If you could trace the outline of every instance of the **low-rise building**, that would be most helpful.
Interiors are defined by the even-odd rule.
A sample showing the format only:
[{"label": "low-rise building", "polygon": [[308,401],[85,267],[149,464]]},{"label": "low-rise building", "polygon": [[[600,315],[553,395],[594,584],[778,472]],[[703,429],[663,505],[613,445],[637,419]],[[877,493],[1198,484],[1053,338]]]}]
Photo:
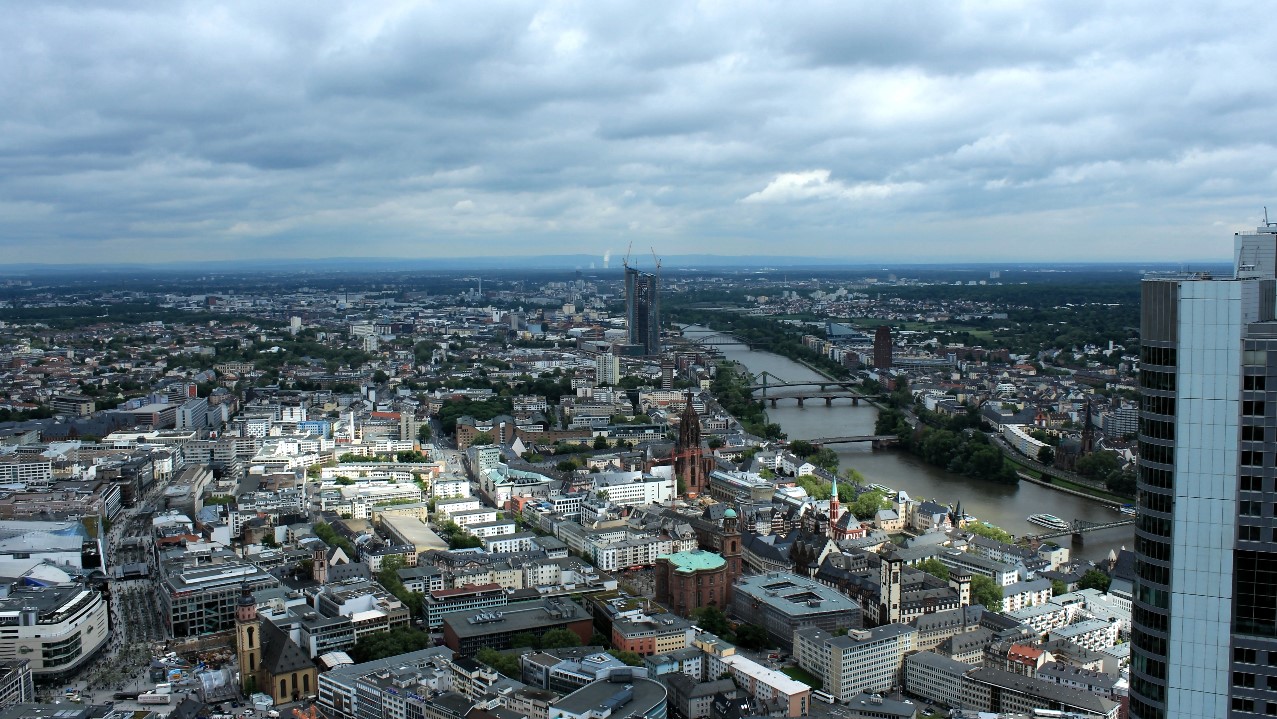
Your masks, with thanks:
[{"label": "low-rise building", "polygon": [[21,586],[4,583],[0,588],[0,660],[11,662],[26,660],[27,664],[18,673],[40,677],[60,677],[73,674],[106,643],[109,633],[107,604],[101,593],[80,584],[68,584],[53,586]]},{"label": "low-rise building", "polygon": [[532,634],[538,636],[555,629],[566,629],[575,633],[582,643],[588,642],[593,632],[593,622],[589,612],[570,600],[559,598],[548,598],[534,601],[508,604],[499,608],[460,611],[441,615],[445,644],[458,655],[471,656],[485,647],[501,650],[511,648],[513,639],[520,634]]},{"label": "low-rise building", "polygon": [[1051,630],[1048,635],[1048,641],[1054,641],[1065,640],[1091,650],[1098,651],[1111,646],[1117,643],[1120,623],[1094,619],[1089,619]]},{"label": "low-rise building", "polygon": [[846,700],[864,691],[883,692],[899,684],[905,655],[913,649],[914,627],[902,624],[890,624],[867,630],[850,630],[844,636],[835,636],[814,627],[801,628],[794,632],[794,658],[801,667],[822,680],[825,691],[840,700]]},{"label": "low-rise building", "polygon": [[905,659],[904,686],[909,694],[943,705],[956,707],[960,705],[962,697],[962,677],[973,668],[971,664],[961,662],[931,651],[922,651],[910,655]]},{"label": "low-rise building", "polygon": [[638,717],[642,719],[666,719],[668,692],[661,683],[646,678],[633,678],[628,681],[599,680],[583,687],[555,701],[550,707],[550,716],[556,719],[624,719],[628,717]]},{"label": "low-rise building", "polygon": [[1120,704],[1086,691],[1068,688],[1033,677],[990,668],[975,668],[963,676],[961,706],[981,711],[1030,714],[1037,710],[1068,712],[1101,719],[1116,719],[1120,709]]},{"label": "low-rise building", "polygon": [[811,701],[811,687],[776,670],[765,666],[735,652],[735,647],[722,642],[697,642],[706,652],[706,678],[727,675],[749,696],[762,704],[770,715],[774,712],[786,717],[796,717],[805,716],[809,713]]},{"label": "low-rise building", "polygon": [[254,591],[279,586],[279,579],[254,564],[243,560],[228,550],[205,545],[197,547],[177,547],[162,553],[159,565],[159,603],[163,618],[175,639],[233,630],[235,626],[235,610],[243,587]]},{"label": "low-rise building", "polygon": [[528,652],[520,655],[522,680],[529,685],[556,692],[556,696],[569,693],[594,681],[609,679],[614,676],[621,677],[647,676],[649,672],[644,668],[630,667],[599,647],[582,646],[544,650],[540,652]]},{"label": "low-rise building", "polygon": [[611,639],[613,647],[620,651],[630,651],[643,656],[667,653],[689,647],[695,634],[690,621],[673,614],[637,614],[630,616],[619,616],[612,621],[612,632]]},{"label": "low-rise building", "polygon": [[[1043,577],[1031,580],[1019,581],[1002,587],[1003,595],[1000,610],[1006,612],[1013,612],[1028,607],[1040,605],[1050,601],[1052,594],[1051,582]],[[990,609],[999,609],[997,606]]]},{"label": "low-rise building", "polygon": [[427,618],[427,625],[433,632],[442,628],[442,616],[446,613],[467,610],[480,610],[505,606],[508,602],[508,593],[499,584],[490,584],[472,585],[451,589],[435,590],[426,595],[423,605]]},{"label": "low-rise building", "polygon": [[770,637],[782,647],[791,647],[796,629],[812,627],[831,633],[844,629],[859,629],[862,625],[862,612],[859,604],[836,590],[812,579],[785,572],[775,572],[767,574],[741,577],[733,589],[732,612],[737,618],[746,618],[767,630]]}]

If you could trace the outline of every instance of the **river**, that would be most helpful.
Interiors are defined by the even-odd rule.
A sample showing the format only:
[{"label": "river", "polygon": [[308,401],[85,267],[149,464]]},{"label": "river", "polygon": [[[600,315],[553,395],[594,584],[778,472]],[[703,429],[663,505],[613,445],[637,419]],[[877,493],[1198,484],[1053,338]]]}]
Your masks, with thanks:
[{"label": "river", "polygon": [[[964,511],[1018,536],[1047,531],[1025,519],[1031,514],[1045,512],[1067,520],[1077,519],[1104,523],[1121,517],[1107,505],[1025,482],[1009,486],[971,478],[928,465],[909,453],[896,450],[872,450],[868,444],[831,445],[838,454],[841,468],[852,467],[864,475],[866,483],[876,483],[907,492],[911,497],[931,499],[947,505],[961,500]],[[873,435],[878,410],[865,402],[853,407],[848,399],[836,399],[831,407],[820,400],[808,401],[802,408],[792,399],[780,399],[776,408],[767,407],[769,421],[779,424],[791,440],[835,436]],[[823,379],[818,373],[785,357],[766,352],[752,351],[740,345],[725,345],[718,348],[726,359],[739,362],[756,375],[765,371],[790,383]],[[1073,550],[1084,558],[1099,562],[1112,550],[1133,546],[1133,527],[1128,526],[1086,533],[1084,546]],[[700,337],[715,333],[703,327],[688,326],[685,335]]]}]

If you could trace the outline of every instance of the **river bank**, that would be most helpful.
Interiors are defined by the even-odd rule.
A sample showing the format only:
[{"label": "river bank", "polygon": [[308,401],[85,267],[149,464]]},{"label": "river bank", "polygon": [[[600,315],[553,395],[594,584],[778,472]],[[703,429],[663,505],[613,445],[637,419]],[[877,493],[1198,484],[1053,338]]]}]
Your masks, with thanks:
[{"label": "river bank", "polygon": [[[954,474],[928,464],[911,454],[894,450],[875,450],[865,445],[838,445],[833,447],[842,467],[858,470],[867,482],[905,490],[914,498],[927,498],[946,505],[961,502],[964,511],[1018,536],[1041,533],[1041,529],[1027,520],[1028,515],[1046,512],[1069,520],[1078,519],[1099,524],[1110,522],[1116,516],[1111,504],[1032,483],[1000,484]],[[810,402],[799,408],[794,400],[780,400],[775,408],[767,409],[768,423],[778,423],[791,440],[874,434],[878,409],[864,402],[854,407],[849,400],[836,400],[831,407],[821,402]],[[780,356],[739,347],[723,347],[724,359],[738,362],[754,374],[766,372],[791,382],[828,382],[829,378],[801,364]],[[1133,528],[1123,527],[1088,534],[1080,555],[1090,559],[1101,559],[1111,550],[1133,545]],[[700,335],[713,334],[701,327]]]}]

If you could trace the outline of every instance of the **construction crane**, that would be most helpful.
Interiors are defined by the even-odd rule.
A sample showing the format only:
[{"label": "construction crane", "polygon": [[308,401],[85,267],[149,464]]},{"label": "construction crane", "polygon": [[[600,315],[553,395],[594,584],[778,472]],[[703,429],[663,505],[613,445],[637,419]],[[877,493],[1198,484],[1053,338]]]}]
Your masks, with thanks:
[{"label": "construction crane", "polygon": [[631,254],[633,241],[631,240],[627,248],[627,251],[624,259],[623,260],[623,267],[627,269],[629,268],[629,261]]}]

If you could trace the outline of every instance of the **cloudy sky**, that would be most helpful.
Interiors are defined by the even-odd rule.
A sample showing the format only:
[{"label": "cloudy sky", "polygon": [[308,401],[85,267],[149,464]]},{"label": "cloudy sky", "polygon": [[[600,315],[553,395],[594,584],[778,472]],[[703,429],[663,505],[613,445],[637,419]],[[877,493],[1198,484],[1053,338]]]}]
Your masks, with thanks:
[{"label": "cloudy sky", "polygon": [[818,256],[870,260],[1220,259],[1231,253],[1231,233],[1258,225],[1266,203],[1277,218],[1277,27],[1269,3],[977,2],[472,2],[338,3],[307,1],[216,4],[208,2],[6,3],[0,30],[0,244],[5,262],[120,262],[279,257],[411,257],[626,252],[745,254]]}]

